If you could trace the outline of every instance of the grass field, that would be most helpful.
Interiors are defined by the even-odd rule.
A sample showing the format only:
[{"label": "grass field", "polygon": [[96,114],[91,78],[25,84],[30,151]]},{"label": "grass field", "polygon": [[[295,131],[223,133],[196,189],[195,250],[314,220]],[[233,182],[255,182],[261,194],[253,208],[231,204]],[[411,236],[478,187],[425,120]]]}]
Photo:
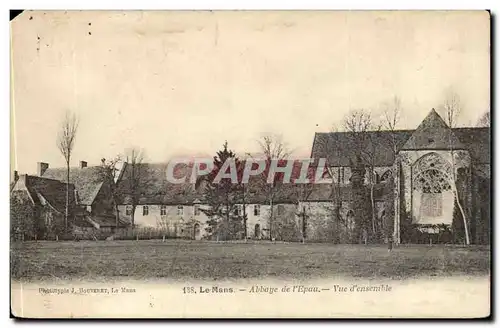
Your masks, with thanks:
[{"label": "grass field", "polygon": [[243,278],[284,278],[301,279],[342,277],[403,279],[421,277],[435,277],[463,275],[490,275],[490,247],[473,246],[469,247],[450,246],[402,245],[388,252],[386,246],[370,245],[358,245],[258,243],[223,243],[190,241],[109,241],[95,242],[83,241],[81,242],[35,242],[15,243],[11,244],[11,266],[12,278],[27,281],[51,279],[81,279],[94,280],[124,278],[138,279],[169,278],[178,280],[201,279],[217,280]]}]

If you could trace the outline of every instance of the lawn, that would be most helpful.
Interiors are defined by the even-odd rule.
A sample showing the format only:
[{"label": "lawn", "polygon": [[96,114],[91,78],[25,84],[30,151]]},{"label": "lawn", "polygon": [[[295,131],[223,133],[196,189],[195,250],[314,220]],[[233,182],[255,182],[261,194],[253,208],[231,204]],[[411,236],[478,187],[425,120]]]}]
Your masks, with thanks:
[{"label": "lawn", "polygon": [[490,247],[471,246],[467,247],[452,246],[402,245],[389,252],[384,245],[346,245],[255,242],[243,243],[223,243],[195,241],[82,241],[80,242],[35,242],[13,243],[11,247],[11,270],[13,278],[25,281],[52,279],[102,279],[131,278],[135,279],[168,278],[179,280],[200,279],[209,279],[214,280],[244,278],[286,278],[299,279],[345,277],[403,279],[417,277],[434,277],[464,275],[490,275]]}]

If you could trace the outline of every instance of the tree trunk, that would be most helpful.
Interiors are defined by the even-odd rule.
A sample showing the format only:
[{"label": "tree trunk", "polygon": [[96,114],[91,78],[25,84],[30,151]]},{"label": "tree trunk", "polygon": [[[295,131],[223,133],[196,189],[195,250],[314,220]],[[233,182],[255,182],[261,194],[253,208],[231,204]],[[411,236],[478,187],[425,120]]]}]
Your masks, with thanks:
[{"label": "tree trunk", "polygon": [[244,232],[244,236],[245,242],[247,239],[247,223],[246,206],[246,199],[245,188],[243,184],[243,214]]},{"label": "tree trunk", "polygon": [[136,205],[133,204],[132,206],[131,219],[131,223],[132,227],[135,227],[135,213]]},{"label": "tree trunk", "polygon": [[372,241],[374,241],[376,237],[376,225],[375,227],[376,219],[376,213],[374,195],[374,187],[373,180],[370,187],[370,198],[371,202],[372,218]]},{"label": "tree trunk", "polygon": [[69,188],[70,178],[70,174],[69,159],[66,164],[67,164],[66,188],[66,197],[65,216],[65,232],[67,232],[68,228],[69,207],[69,192],[70,194]]},{"label": "tree trunk", "polygon": [[307,226],[306,215],[305,208],[303,205],[302,210],[302,238],[304,243],[305,241],[307,236],[306,233]]},{"label": "tree trunk", "polygon": [[270,211],[269,228],[269,238],[272,242],[272,236],[273,218],[273,200],[271,197],[270,202]]},{"label": "tree trunk", "polygon": [[[466,216],[461,204],[458,196],[458,192],[456,184],[456,179],[457,179],[455,171],[455,166],[454,153],[453,148],[451,149],[452,177],[453,181],[452,182],[453,187],[456,201],[463,219],[466,241],[466,245],[470,245],[470,242],[468,226]],[[451,129],[451,125],[450,123],[449,144],[451,148],[451,135],[452,131]]]},{"label": "tree trunk", "polygon": [[469,230],[467,222],[465,213],[460,201],[457,189],[455,184],[454,186],[454,192],[456,201],[462,217],[463,219],[464,229],[465,231],[466,245],[470,245],[470,241]]},{"label": "tree trunk", "polygon": [[116,217],[115,220],[116,218],[116,228],[118,228],[119,224],[119,215],[118,204],[117,206],[115,201],[115,205],[114,205]]}]

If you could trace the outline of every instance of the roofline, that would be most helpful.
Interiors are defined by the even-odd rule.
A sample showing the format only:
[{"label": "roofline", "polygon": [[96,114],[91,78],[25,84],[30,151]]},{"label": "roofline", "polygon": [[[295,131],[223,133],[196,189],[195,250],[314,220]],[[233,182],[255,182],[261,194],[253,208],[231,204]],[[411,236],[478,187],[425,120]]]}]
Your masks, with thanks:
[{"label": "roofline", "polygon": [[44,175],[40,176],[37,175],[23,174],[29,177],[32,177],[42,179],[48,180],[55,181],[62,184],[67,185],[65,184],[74,185],[72,182],[68,183],[65,181],[60,180],[46,177],[42,176]]},{"label": "roofline", "polygon": [[51,208],[58,213],[62,215],[64,215],[64,213],[55,208],[56,207],[51,204],[51,203],[43,194],[38,191],[37,190],[37,194],[39,194],[43,197],[45,201],[49,206]]},{"label": "roofline", "polygon": [[468,149],[460,147],[455,148],[449,147],[451,148],[402,148],[398,150],[398,153],[402,151],[451,151],[460,150],[471,151]]},{"label": "roofline", "polygon": [[316,145],[316,140],[318,133],[319,132],[315,132],[314,135],[312,147],[311,146],[310,158],[313,158],[313,150],[315,143]]},{"label": "roofline", "polygon": [[[389,130],[383,129],[385,130],[371,130],[363,131],[362,133],[378,132],[382,132],[393,133],[406,132],[411,133],[416,131],[416,127],[415,129],[405,129]],[[491,130],[491,127],[455,127],[450,129],[455,130],[461,130],[465,129],[472,130]],[[356,133],[358,132],[346,131],[338,131],[334,132],[315,132],[315,136],[317,134],[351,134]]]}]

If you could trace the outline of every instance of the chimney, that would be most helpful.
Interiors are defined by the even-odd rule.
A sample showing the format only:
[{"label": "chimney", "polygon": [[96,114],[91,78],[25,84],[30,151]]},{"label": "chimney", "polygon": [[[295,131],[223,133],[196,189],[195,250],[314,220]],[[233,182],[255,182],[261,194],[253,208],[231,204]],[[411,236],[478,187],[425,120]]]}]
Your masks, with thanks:
[{"label": "chimney", "polygon": [[49,167],[49,163],[39,162],[37,164],[37,172],[38,176],[42,176]]},{"label": "chimney", "polygon": [[80,161],[80,169],[86,168],[87,166],[87,162],[85,161]]}]

